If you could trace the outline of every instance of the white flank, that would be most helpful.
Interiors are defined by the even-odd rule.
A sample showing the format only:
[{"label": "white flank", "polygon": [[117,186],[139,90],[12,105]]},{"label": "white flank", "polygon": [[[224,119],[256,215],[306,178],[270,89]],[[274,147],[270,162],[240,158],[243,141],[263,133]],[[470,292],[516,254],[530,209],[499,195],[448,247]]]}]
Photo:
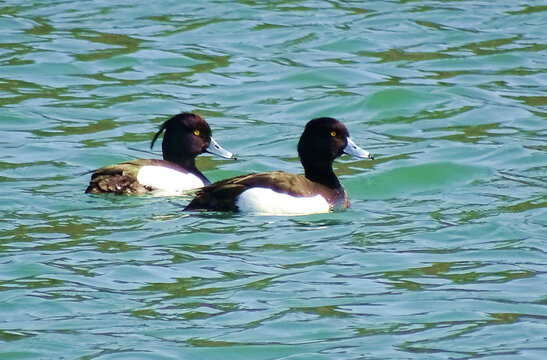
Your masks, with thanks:
[{"label": "white flank", "polygon": [[249,212],[261,214],[280,215],[301,215],[319,213],[325,213],[330,212],[330,206],[324,197],[320,195],[305,197],[299,197],[277,192],[267,188],[252,188],[241,193],[236,204],[241,212]]},{"label": "white flank", "polygon": [[195,175],[190,173],[183,173],[170,168],[159,166],[150,166],[143,166],[137,174],[137,179],[139,183],[145,186],[149,186],[161,190],[161,195],[168,195],[170,194],[175,195],[179,194],[183,191],[199,188],[204,186],[203,181]]}]

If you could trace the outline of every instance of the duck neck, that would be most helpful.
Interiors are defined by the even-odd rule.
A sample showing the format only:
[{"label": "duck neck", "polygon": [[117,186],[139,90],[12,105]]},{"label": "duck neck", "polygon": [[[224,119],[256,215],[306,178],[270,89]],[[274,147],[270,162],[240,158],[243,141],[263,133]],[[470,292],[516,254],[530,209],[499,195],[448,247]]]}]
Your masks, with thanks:
[{"label": "duck neck", "polygon": [[333,189],[337,189],[342,185],[339,181],[332,168],[332,162],[314,163],[307,163],[304,161],[302,161],[305,171],[305,177],[310,180],[321,184],[329,188]]},{"label": "duck neck", "polygon": [[195,161],[195,157],[168,156],[167,153],[164,157],[164,160],[168,161],[175,164],[179,166],[188,172],[193,174],[200,178],[204,183],[205,185],[209,185],[210,181],[202,174],[196,166]]}]

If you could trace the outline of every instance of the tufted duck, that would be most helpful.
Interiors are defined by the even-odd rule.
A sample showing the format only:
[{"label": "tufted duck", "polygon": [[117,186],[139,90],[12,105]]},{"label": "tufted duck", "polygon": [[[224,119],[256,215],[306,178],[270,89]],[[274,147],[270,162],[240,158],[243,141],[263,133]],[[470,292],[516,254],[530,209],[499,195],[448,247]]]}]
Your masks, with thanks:
[{"label": "tufted duck", "polygon": [[181,113],[164,122],[154,137],[151,144],[151,149],[159,135],[165,130],[162,146],[164,160],[154,159],[138,159],[104,167],[94,171],[86,193],[144,194],[150,191],[157,190],[164,194],[177,194],[183,191],[198,188],[210,184],[209,180],[198,170],[195,164],[196,155],[206,152],[225,158],[235,158],[231,153],[221,148],[211,136],[211,130],[207,122],[199,116],[191,113]]},{"label": "tufted duck", "polygon": [[350,138],[347,128],[338,120],[328,117],[320,117],[308,122],[298,144],[298,152],[306,175],[299,175],[278,171],[266,173],[244,175],[220,181],[199,190],[194,198],[184,210],[208,210],[217,211],[248,212],[280,215],[322,213],[350,207],[350,202],[346,192],[333,171],[332,166],[334,159],[345,153],[360,158],[375,159],[370,153],[357,146]]}]

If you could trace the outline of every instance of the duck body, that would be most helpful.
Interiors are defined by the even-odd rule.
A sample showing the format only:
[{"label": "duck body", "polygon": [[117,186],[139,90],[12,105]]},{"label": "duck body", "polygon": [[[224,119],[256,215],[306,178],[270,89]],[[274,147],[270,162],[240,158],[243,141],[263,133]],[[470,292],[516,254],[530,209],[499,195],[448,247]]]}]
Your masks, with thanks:
[{"label": "duck body", "polygon": [[350,203],[348,195],[332,169],[333,160],[344,153],[363,158],[374,158],[368,152],[360,148],[349,138],[349,134],[345,126],[337,120],[332,118],[317,118],[308,122],[298,144],[298,152],[305,171],[305,175],[298,175],[280,171],[256,174],[243,175],[217,182],[198,190],[195,197],[184,210],[200,210],[246,212],[277,215],[299,215],[317,213],[324,213],[349,207]]},{"label": "duck body", "polygon": [[153,191],[167,195],[176,195],[182,192],[201,187],[211,184],[209,180],[199,172],[192,172],[176,164],[165,160],[155,159],[137,159],[117,164],[106,166],[95,171],[92,175],[91,181],[86,191],[88,193],[110,193],[130,195],[136,194],[141,195]]},{"label": "duck body", "polygon": [[234,158],[231,153],[221,148],[211,136],[211,130],[206,121],[197,115],[189,113],[181,113],[164,122],[152,141],[151,148],[160,134],[165,131],[162,147],[164,159],[138,159],[107,166],[94,171],[89,185],[85,192],[96,194],[103,193],[126,194],[144,194],[151,191],[164,195],[176,195],[188,190],[199,188],[211,183],[195,166],[195,157],[200,154],[206,152],[226,158]]},{"label": "duck body", "polygon": [[194,199],[184,210],[196,210],[201,209],[215,211],[249,212],[280,215],[322,213],[349,207],[349,199],[342,185],[334,189],[308,179],[304,176],[280,171],[248,174],[217,182],[199,191]]}]

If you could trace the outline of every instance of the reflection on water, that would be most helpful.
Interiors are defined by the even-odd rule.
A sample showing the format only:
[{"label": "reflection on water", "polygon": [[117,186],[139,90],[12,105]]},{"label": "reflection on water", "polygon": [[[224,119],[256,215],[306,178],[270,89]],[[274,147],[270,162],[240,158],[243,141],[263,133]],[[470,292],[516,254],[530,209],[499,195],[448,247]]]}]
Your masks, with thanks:
[{"label": "reflection on water", "polygon": [[[3,153],[0,162],[0,353],[2,358],[208,358],[417,358],[545,358],[545,162],[545,6],[539,2],[330,1],[251,1],[117,5],[99,0],[84,2],[6,1],[0,5],[0,145]],[[85,196],[91,169],[134,158],[161,156],[158,147],[148,154],[151,137],[164,120],[179,111],[197,111],[209,120],[216,139],[237,153],[242,161],[230,162],[204,156],[197,163],[212,180],[254,171],[284,170],[301,173],[295,146],[304,124],[315,116],[334,116],[345,122],[354,140],[377,156],[374,162],[340,158],[334,165],[352,200],[350,211],[290,218],[229,214],[185,214],[181,211],[191,197]]]}]

